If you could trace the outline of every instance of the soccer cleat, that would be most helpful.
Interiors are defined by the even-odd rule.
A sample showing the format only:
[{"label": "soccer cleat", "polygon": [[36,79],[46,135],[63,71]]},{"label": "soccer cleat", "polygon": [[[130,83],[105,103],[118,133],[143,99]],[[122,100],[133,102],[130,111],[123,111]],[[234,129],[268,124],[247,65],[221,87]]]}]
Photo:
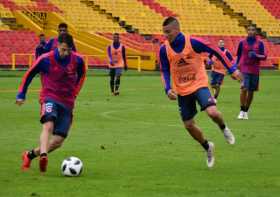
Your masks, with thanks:
[{"label": "soccer cleat", "polygon": [[244,114],[245,112],[244,111],[240,111],[239,115],[238,115],[237,119],[244,119]]},{"label": "soccer cleat", "polygon": [[31,165],[31,160],[28,156],[28,151],[24,151],[26,152],[23,152],[22,157],[22,166],[21,167],[22,171],[25,171],[29,169]]},{"label": "soccer cleat", "polygon": [[40,156],[39,163],[40,172],[46,172],[47,168],[48,161],[48,157],[46,156],[42,156],[41,158]]},{"label": "soccer cleat", "polygon": [[225,138],[228,143],[232,145],[235,144],[235,138],[233,134],[229,128],[227,127],[223,130],[224,136]]},{"label": "soccer cleat", "polygon": [[214,98],[214,103],[217,104],[218,102],[218,100]]},{"label": "soccer cleat", "polygon": [[115,91],[114,95],[117,96],[121,93],[119,91]]},{"label": "soccer cleat", "polygon": [[209,147],[207,151],[207,164],[208,168],[212,168],[213,167],[215,162],[214,151],[214,143],[212,142],[208,142],[209,146]]},{"label": "soccer cleat", "polygon": [[243,117],[243,119],[248,120],[248,112],[244,112]]}]

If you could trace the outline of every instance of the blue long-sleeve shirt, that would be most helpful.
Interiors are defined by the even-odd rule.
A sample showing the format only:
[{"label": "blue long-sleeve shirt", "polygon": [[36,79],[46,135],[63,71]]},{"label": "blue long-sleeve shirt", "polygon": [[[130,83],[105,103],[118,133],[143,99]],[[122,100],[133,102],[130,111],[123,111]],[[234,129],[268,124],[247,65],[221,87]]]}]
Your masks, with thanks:
[{"label": "blue long-sleeve shirt", "polygon": [[[44,57],[46,58],[38,59],[35,63],[27,72],[23,80],[23,82],[16,97],[18,99],[24,99],[26,98],[26,94],[28,87],[35,75],[39,73],[43,73],[45,74],[49,72],[49,69],[51,65],[50,60],[48,57]],[[84,66],[84,62],[82,58],[78,57],[77,56],[76,62],[77,60],[77,76],[78,76],[77,80],[77,84],[79,83],[81,79],[84,75],[85,71]],[[67,67],[71,60],[70,56],[68,56],[62,59],[59,55],[58,49],[55,49],[54,51],[55,55],[55,59],[61,66],[66,67]]]},{"label": "blue long-sleeve shirt", "polygon": [[[196,53],[200,53],[204,52],[215,55],[222,63],[228,71],[229,73],[233,73],[236,69],[236,66],[229,67],[223,58],[220,52],[216,50],[199,40],[191,37],[190,42],[193,49]],[[160,49],[160,54],[161,70],[164,83],[165,87],[165,91],[166,93],[171,89],[170,76],[170,64],[168,59],[165,45],[162,45]],[[185,46],[185,36],[181,33],[180,32],[171,44],[170,44],[172,49],[177,53],[178,53],[182,52]]]},{"label": "blue long-sleeve shirt", "polygon": [[[112,62],[111,46],[110,44],[107,49],[107,53],[109,57],[110,64],[112,64],[113,60]],[[122,57],[124,61],[126,67],[127,64],[126,61],[126,53],[124,45],[122,48]],[[113,47],[116,49],[118,49],[120,45],[120,42],[113,42]]]},{"label": "blue long-sleeve shirt", "polygon": [[[238,46],[237,55],[236,65],[237,64],[239,64],[242,54],[243,50],[243,44],[242,44],[243,42],[241,41]],[[263,42],[259,42],[259,55],[265,55],[265,50]],[[256,37],[247,37],[246,40],[247,41],[249,45],[254,45],[254,44],[257,40],[256,41]],[[260,58],[258,59],[262,60],[266,59],[266,55],[264,58]]]},{"label": "blue long-sleeve shirt", "polygon": [[45,48],[44,48],[46,44],[46,43],[44,40],[43,42],[39,42],[41,43],[36,47],[35,53],[35,57],[36,59],[45,52]]}]

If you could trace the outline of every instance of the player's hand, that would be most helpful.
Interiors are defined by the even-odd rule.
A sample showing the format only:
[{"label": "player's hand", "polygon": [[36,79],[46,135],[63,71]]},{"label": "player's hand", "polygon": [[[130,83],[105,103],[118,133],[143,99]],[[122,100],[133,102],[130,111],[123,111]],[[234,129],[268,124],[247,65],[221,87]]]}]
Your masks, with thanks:
[{"label": "player's hand", "polygon": [[23,105],[25,101],[24,99],[16,99],[15,105],[16,104],[19,106]]},{"label": "player's hand", "polygon": [[248,55],[249,57],[249,58],[253,59],[257,58],[257,55],[255,51],[249,51]]},{"label": "player's hand", "polygon": [[175,91],[171,89],[167,91],[169,92],[167,94],[169,99],[172,100],[176,100],[177,99],[177,95]]},{"label": "player's hand", "polygon": [[235,70],[231,75],[232,78],[236,80],[241,81],[243,80],[243,77],[239,70]]},{"label": "player's hand", "polygon": [[125,66],[124,69],[126,72],[128,70],[128,66]]}]

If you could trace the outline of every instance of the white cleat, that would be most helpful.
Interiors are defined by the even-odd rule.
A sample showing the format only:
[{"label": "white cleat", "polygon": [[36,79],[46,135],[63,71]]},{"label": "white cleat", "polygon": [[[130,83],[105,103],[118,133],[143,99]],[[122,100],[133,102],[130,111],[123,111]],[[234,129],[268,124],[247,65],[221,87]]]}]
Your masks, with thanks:
[{"label": "white cleat", "polygon": [[218,102],[218,100],[214,98],[214,103],[217,104]]},{"label": "white cleat", "polygon": [[209,146],[208,150],[207,151],[207,164],[208,168],[212,168],[213,167],[215,162],[214,151],[214,143],[212,142],[208,142]]},{"label": "white cleat", "polygon": [[244,114],[245,112],[244,111],[240,111],[239,115],[238,115],[237,119],[244,119]]},{"label": "white cleat", "polygon": [[225,138],[228,143],[232,145],[235,144],[235,138],[233,134],[229,128],[227,127],[223,130],[224,136]]},{"label": "white cleat", "polygon": [[243,117],[243,119],[248,120],[248,112],[244,112]]}]

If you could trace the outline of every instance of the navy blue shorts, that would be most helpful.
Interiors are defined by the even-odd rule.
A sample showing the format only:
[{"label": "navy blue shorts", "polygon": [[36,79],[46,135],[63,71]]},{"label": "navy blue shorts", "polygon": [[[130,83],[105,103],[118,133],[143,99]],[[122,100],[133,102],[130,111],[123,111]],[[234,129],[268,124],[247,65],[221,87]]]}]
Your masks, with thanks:
[{"label": "navy blue shorts", "polygon": [[224,75],[220,73],[213,71],[211,73],[211,85],[220,85],[222,84],[224,79]]},{"label": "navy blue shorts", "polygon": [[245,89],[249,91],[257,91],[259,87],[259,75],[250,74],[246,73],[243,73],[243,81],[241,85],[241,88]]},{"label": "navy blue shorts", "polygon": [[52,101],[45,101],[41,106],[41,117],[40,121],[42,124],[49,121],[53,121],[54,123],[54,129],[53,133],[54,135],[58,135],[65,138],[67,137],[69,129],[70,129],[72,122],[73,114],[72,116],[72,111],[66,108],[62,105],[56,102]]},{"label": "navy blue shorts", "polygon": [[123,69],[124,68],[110,68],[109,70],[109,74],[110,76],[114,75],[118,76],[122,75]]},{"label": "navy blue shorts", "polygon": [[189,95],[183,96],[179,96],[178,94],[178,102],[180,114],[183,121],[186,121],[191,119],[196,115],[197,111],[196,107],[196,103],[197,101],[201,108],[201,111],[205,110],[207,107],[211,106],[216,105],[214,99],[211,95],[210,91],[208,87],[204,87],[206,88],[201,88],[199,89],[195,92]]}]

